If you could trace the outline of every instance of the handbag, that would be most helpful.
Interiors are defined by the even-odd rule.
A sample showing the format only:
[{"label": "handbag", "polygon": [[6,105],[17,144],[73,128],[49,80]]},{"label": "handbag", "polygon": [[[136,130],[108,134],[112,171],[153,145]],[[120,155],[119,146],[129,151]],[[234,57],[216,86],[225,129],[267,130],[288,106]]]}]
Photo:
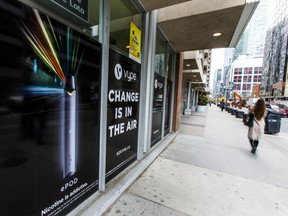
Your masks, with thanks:
[{"label": "handbag", "polygon": [[253,127],[254,119],[254,114],[252,113],[250,113],[248,117],[247,124],[246,124],[249,128],[252,127]]}]

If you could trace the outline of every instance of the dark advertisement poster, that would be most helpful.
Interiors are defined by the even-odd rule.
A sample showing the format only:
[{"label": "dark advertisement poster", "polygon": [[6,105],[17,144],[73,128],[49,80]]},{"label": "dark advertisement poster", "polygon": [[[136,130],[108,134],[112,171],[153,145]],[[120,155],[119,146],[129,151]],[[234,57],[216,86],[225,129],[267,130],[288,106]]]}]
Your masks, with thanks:
[{"label": "dark advertisement poster", "polygon": [[1,47],[0,54],[0,186],[1,195],[0,202],[1,215],[20,216],[44,216],[65,215],[98,189],[99,145],[99,89],[101,53],[101,46],[96,42],[49,17],[18,2],[0,0],[0,31],[1,35],[0,40]]},{"label": "dark advertisement poster", "polygon": [[152,123],[152,131],[151,142],[151,146],[154,146],[157,142],[161,140],[162,120],[163,104],[164,86],[164,82],[165,78],[159,74],[155,73],[154,82],[154,87],[153,104]]},{"label": "dark advertisement poster", "polygon": [[78,17],[87,22],[88,22],[88,0],[49,0],[52,2],[68,11]]},{"label": "dark advertisement poster", "polygon": [[138,126],[140,91],[140,64],[110,49],[109,64],[109,78],[108,91],[107,136],[107,147],[106,170],[106,180],[109,181],[134,161],[136,160],[137,154]]}]

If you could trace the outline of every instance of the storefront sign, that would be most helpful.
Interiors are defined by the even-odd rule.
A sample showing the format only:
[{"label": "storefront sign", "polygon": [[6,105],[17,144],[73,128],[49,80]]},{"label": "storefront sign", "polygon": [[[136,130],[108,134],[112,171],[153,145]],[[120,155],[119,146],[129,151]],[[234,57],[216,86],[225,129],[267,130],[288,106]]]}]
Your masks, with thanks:
[{"label": "storefront sign", "polygon": [[141,61],[141,32],[139,28],[132,22],[130,22],[130,32],[129,49],[129,57],[135,60],[140,63]]},{"label": "storefront sign", "polygon": [[49,0],[52,2],[63,8],[76,16],[87,22],[88,22],[88,0]]},{"label": "storefront sign", "polygon": [[[6,111],[0,114],[0,167],[1,215],[24,215],[47,216],[65,215],[98,190],[99,144],[99,110],[100,102],[99,93],[100,89],[101,45],[88,37],[53,19],[16,1],[5,1],[10,11],[1,9],[1,13],[5,19],[1,21],[1,25],[9,27],[1,29],[1,34],[11,38],[12,43],[2,43],[3,53],[0,62],[0,67],[6,69],[0,72],[1,107],[5,107]],[[19,17],[14,13],[20,9]]]},{"label": "storefront sign", "polygon": [[106,175],[108,181],[114,177],[134,161],[136,160],[137,152],[138,131],[139,119],[138,120],[139,112],[140,90],[140,64],[110,49],[109,64],[109,79],[108,94],[107,137],[107,144]]}]

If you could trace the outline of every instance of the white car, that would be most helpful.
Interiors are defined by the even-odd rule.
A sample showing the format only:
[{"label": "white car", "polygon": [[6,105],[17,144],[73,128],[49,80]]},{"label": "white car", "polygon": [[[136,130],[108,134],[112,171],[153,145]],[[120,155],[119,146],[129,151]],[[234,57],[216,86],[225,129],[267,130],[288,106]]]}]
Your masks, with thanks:
[{"label": "white car", "polygon": [[280,110],[279,106],[271,104],[268,104],[267,102],[266,107],[266,108],[274,110],[278,112],[280,112]]}]

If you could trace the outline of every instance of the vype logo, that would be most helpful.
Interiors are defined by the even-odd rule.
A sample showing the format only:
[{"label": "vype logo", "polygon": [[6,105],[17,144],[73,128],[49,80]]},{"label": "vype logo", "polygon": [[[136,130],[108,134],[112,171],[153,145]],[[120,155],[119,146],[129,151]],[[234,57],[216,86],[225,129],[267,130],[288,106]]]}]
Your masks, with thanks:
[{"label": "vype logo", "polygon": [[158,85],[158,81],[159,80],[155,79],[154,86],[155,89],[157,89]]},{"label": "vype logo", "polygon": [[162,89],[163,88],[163,84],[157,81],[159,80],[155,79],[154,86],[155,89],[160,88],[158,89]]},{"label": "vype logo", "polygon": [[123,72],[122,71],[122,66],[118,63],[117,65],[116,63],[114,70],[114,74],[116,78],[116,79],[120,80],[122,77]]},{"label": "vype logo", "polygon": [[130,71],[123,69],[121,65],[118,63],[117,63],[114,68],[114,74],[116,79],[119,80],[123,78],[127,79],[130,82],[134,80],[136,81],[137,77],[136,73],[134,73]]}]

